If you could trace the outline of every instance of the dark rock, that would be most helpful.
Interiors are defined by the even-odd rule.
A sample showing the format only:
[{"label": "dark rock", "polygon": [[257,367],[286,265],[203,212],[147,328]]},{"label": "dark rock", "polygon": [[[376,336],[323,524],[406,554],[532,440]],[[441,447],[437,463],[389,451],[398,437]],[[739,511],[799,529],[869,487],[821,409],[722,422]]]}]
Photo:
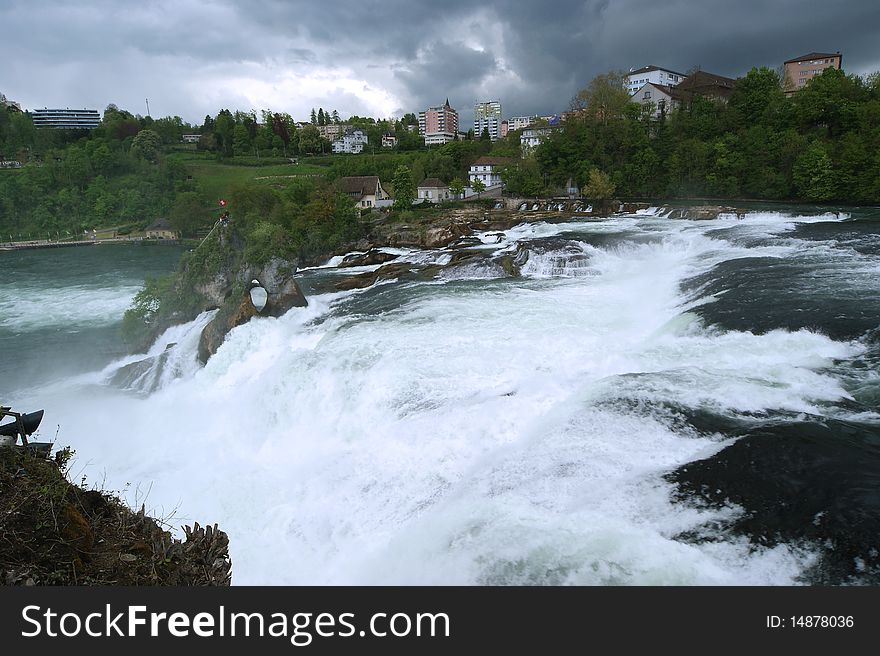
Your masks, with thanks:
[{"label": "dark rock", "polygon": [[336,289],[342,291],[366,288],[371,286],[380,280],[384,280],[398,277],[411,271],[412,265],[408,263],[396,263],[385,265],[374,271],[343,279],[336,284]]},{"label": "dark rock", "polygon": [[306,307],[308,304],[306,299],[294,277],[296,270],[296,264],[277,258],[273,259],[261,269],[254,272],[243,281],[247,283],[255,279],[266,289],[268,296],[267,304],[262,313],[265,316],[280,317],[293,307]]},{"label": "dark rock", "polygon": [[470,227],[464,223],[453,222],[445,226],[433,227],[426,230],[422,245],[426,248],[441,248],[446,246],[460,238],[470,235],[472,231]]},{"label": "dark rock", "polygon": [[520,269],[515,262],[513,256],[509,255],[506,255],[499,258],[495,261],[505,272],[508,276],[515,277],[520,277]]},{"label": "dark rock", "polygon": [[256,309],[251,301],[249,293],[244,293],[237,305],[230,310],[226,310],[227,306],[221,309],[211,322],[206,325],[201,334],[198,349],[198,358],[204,365],[210,357],[216,353],[229,331],[236,327],[245,323],[258,314]]},{"label": "dark rock", "polygon": [[383,264],[399,257],[398,255],[384,252],[379,250],[374,249],[365,253],[355,254],[345,257],[339,267],[371,266],[372,265]]}]

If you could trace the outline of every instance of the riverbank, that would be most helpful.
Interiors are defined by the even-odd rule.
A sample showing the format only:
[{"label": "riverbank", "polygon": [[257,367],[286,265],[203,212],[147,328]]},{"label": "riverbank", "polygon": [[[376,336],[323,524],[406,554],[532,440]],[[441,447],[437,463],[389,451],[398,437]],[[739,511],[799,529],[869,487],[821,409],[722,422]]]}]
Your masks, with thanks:
[{"label": "riverbank", "polygon": [[147,515],[143,507],[136,513],[114,495],[105,491],[88,490],[67,480],[64,467],[71,454],[67,449],[60,450],[52,460],[37,457],[18,447],[2,446],[0,450],[0,551],[0,583],[7,585],[147,585],[228,586],[231,582],[231,562],[228,551],[228,537],[215,526],[184,526],[185,540],[174,539],[162,522]]},{"label": "riverbank", "polygon": [[59,248],[89,246],[103,244],[138,244],[142,243],[153,244],[180,244],[183,240],[175,239],[150,239],[143,237],[118,237],[67,241],[35,240],[20,242],[12,242],[0,243],[0,251],[10,251],[49,248]]}]

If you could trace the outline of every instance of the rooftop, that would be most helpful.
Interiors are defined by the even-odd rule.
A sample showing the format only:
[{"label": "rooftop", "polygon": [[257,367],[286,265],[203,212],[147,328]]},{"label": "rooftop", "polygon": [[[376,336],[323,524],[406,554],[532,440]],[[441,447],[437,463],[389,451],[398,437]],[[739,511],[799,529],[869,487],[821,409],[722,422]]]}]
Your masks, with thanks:
[{"label": "rooftop", "polygon": [[638,74],[647,73],[655,71],[661,71],[676,74],[674,75],[685,76],[686,74],[677,72],[672,70],[652,65],[649,65],[636,70],[632,70],[627,73],[627,75],[631,75]]},{"label": "rooftop", "polygon": [[375,194],[379,184],[379,176],[353,176],[351,177],[343,177],[337,180],[337,184],[339,188],[343,193],[360,197]]},{"label": "rooftop", "polygon": [[498,157],[482,156],[474,162],[472,166],[500,166],[508,164],[511,162],[511,158],[503,157]]},{"label": "rooftop", "polygon": [[839,51],[836,53],[829,53],[813,52],[791,59],[785,61],[784,63],[798,62],[803,61],[809,61],[819,59],[842,57],[841,53]]}]

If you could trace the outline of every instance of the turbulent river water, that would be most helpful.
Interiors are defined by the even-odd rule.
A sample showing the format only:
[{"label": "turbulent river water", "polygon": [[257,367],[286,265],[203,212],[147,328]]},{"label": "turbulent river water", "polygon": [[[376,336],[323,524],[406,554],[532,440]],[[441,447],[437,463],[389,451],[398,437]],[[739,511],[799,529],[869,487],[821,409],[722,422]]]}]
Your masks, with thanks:
[{"label": "turbulent river water", "polygon": [[[229,534],[236,584],[506,584],[769,585],[880,584],[880,212],[854,209],[839,213],[765,212],[699,222],[665,219],[656,210],[599,220],[534,223],[482,236],[477,248],[496,253],[529,252],[518,278],[487,260],[445,269],[433,281],[385,282],[366,290],[335,292],[335,281],[354,272],[327,265],[298,274],[310,306],[236,328],[204,368],[195,360],[198,334],[211,315],[171,329],[145,355],[123,355],[115,331],[144,274],[172,268],[176,251],[122,246],[0,254],[0,400],[23,411],[46,408],[41,435],[77,450],[71,473],[168,519],[169,524],[217,522]],[[397,252],[407,261],[447,263],[454,249]]]}]

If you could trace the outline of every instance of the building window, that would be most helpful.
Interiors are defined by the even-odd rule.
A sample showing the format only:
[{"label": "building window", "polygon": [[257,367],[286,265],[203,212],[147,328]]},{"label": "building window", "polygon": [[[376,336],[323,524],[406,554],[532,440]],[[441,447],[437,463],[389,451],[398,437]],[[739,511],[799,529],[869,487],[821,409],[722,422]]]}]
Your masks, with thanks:
[{"label": "building window", "polygon": [[644,99],[650,99],[651,97],[651,92],[649,91],[645,91],[644,95]]}]

